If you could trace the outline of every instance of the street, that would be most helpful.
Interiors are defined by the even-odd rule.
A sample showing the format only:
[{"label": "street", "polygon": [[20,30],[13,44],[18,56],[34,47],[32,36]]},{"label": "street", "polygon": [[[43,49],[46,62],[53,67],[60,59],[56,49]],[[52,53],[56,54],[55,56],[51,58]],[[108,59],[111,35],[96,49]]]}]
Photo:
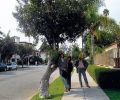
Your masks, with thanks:
[{"label": "street", "polygon": [[4,72],[0,72],[0,100],[26,100],[31,96],[38,90],[40,81],[47,67],[45,66],[47,65],[41,65],[37,67],[33,66],[24,68],[20,68],[17,70]]}]

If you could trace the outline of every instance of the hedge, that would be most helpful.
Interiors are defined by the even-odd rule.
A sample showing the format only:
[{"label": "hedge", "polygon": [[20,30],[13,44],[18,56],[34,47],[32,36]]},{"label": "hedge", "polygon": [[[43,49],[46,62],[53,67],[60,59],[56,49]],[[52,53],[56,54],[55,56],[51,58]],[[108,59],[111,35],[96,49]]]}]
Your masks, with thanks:
[{"label": "hedge", "polygon": [[98,66],[94,65],[89,65],[88,69],[87,69],[89,73],[98,84],[101,88],[105,89],[109,88],[110,89],[120,89],[120,70],[116,69],[112,69]]}]

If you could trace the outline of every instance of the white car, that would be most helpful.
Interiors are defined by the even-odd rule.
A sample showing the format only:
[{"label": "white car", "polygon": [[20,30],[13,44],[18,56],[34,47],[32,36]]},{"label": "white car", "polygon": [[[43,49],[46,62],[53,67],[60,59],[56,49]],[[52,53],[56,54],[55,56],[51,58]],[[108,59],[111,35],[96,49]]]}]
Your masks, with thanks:
[{"label": "white car", "polygon": [[7,69],[10,70],[17,69],[17,64],[14,62],[9,63],[7,65]]}]

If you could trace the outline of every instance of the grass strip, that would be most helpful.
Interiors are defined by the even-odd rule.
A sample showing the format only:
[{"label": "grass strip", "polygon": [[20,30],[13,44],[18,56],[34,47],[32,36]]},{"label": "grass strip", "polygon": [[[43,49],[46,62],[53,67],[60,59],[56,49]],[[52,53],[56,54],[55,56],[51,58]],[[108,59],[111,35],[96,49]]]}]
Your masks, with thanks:
[{"label": "grass strip", "polygon": [[47,99],[43,99],[39,98],[39,93],[38,93],[34,96],[33,97],[31,100],[61,100],[62,97],[64,93],[64,86],[62,81],[60,77],[57,78],[57,79],[50,84],[49,89],[49,93],[51,94],[51,98]]}]

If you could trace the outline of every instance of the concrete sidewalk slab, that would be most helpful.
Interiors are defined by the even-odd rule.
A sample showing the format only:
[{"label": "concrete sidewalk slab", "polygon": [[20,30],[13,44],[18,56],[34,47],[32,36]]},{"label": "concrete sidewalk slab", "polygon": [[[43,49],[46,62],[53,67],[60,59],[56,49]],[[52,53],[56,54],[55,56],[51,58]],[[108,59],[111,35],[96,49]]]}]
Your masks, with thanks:
[{"label": "concrete sidewalk slab", "polygon": [[109,100],[109,99],[100,87],[98,87],[98,86],[88,73],[87,74],[88,81],[91,88],[87,88],[85,85],[84,80],[83,81],[83,86],[85,86],[81,88],[79,82],[78,74],[76,72],[75,70],[72,76],[72,80],[71,78],[72,82],[72,88],[70,92],[66,93],[64,93],[62,100]]}]

